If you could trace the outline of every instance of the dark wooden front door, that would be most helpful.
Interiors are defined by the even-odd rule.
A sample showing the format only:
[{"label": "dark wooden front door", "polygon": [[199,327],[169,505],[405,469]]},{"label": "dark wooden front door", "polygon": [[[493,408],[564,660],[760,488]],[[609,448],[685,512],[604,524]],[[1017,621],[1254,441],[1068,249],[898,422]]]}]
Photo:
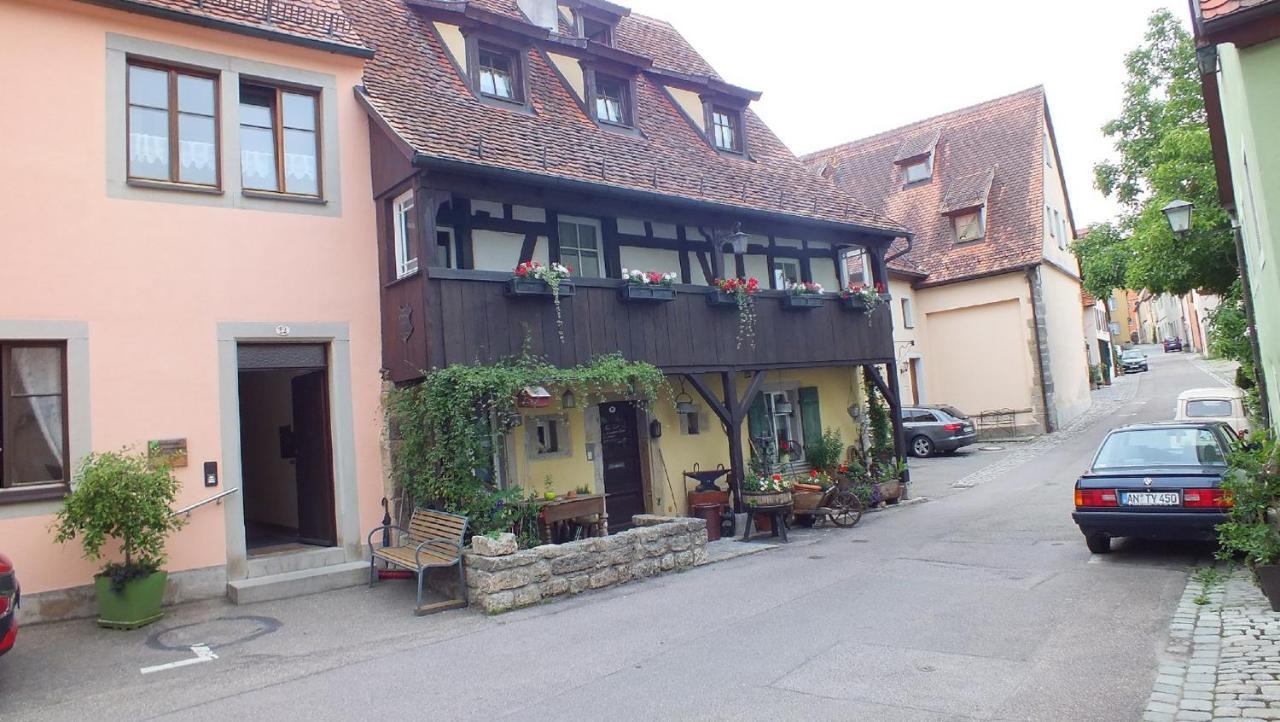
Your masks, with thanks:
[{"label": "dark wooden front door", "polygon": [[600,415],[603,476],[610,532],[621,531],[632,527],[632,515],[646,513],[644,496],[636,408],[632,402],[613,402],[599,405]]},{"label": "dark wooden front door", "polygon": [[292,378],[293,432],[296,454],[295,472],[297,481],[298,527],[299,540],[304,543],[328,546],[336,546],[336,531],[332,458],[329,431],[329,414],[327,388],[327,371],[318,370]]}]

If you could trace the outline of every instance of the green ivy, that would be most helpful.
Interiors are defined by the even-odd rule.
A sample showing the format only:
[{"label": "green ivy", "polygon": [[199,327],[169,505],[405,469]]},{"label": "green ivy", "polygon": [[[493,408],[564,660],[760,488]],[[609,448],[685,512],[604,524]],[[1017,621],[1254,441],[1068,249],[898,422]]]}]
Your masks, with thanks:
[{"label": "green ivy", "polygon": [[876,386],[869,382],[865,385],[867,397],[871,458],[876,461],[883,461],[894,458],[896,451],[893,441],[890,415],[886,403],[881,399]]},{"label": "green ivy", "polygon": [[1280,529],[1271,517],[1280,500],[1280,455],[1275,438],[1267,434],[1258,433],[1230,455],[1230,470],[1221,487],[1231,494],[1233,505],[1229,512],[1229,521],[1218,526],[1220,549],[1218,557],[1228,559],[1237,554],[1242,554],[1251,566],[1280,563]]},{"label": "green ivy", "polygon": [[485,480],[491,474],[493,452],[503,436],[521,420],[516,396],[528,385],[572,389],[581,403],[622,392],[649,404],[667,386],[662,371],[649,363],[628,361],[619,354],[610,354],[573,368],[559,368],[543,360],[526,356],[490,364],[457,364],[431,371],[421,383],[392,392],[390,411],[402,439],[394,460],[395,475],[414,503],[468,516],[472,534],[519,529],[524,545],[536,543],[536,524],[529,506],[523,505],[519,488],[499,490]]}]

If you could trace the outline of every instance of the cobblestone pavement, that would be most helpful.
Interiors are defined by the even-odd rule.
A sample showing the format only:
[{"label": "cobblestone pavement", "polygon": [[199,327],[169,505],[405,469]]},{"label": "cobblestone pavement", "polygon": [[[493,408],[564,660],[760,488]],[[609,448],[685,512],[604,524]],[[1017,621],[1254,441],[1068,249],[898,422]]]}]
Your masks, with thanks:
[{"label": "cobblestone pavement", "polygon": [[1171,623],[1169,640],[1143,719],[1152,722],[1168,722],[1255,719],[1280,719],[1280,613],[1274,612],[1247,570],[1234,570],[1223,581],[1208,585],[1196,574],[1190,578]]},{"label": "cobblestone pavement", "polygon": [[1095,423],[1114,414],[1119,407],[1134,400],[1138,392],[1140,378],[1137,374],[1118,377],[1112,385],[1093,392],[1093,402],[1089,410],[1069,423],[1065,428],[1043,436],[1032,442],[1020,444],[1017,449],[1006,454],[1000,461],[954,481],[951,486],[957,488],[970,488],[992,479],[998,478],[1007,472],[1053,448],[1076,438]]}]

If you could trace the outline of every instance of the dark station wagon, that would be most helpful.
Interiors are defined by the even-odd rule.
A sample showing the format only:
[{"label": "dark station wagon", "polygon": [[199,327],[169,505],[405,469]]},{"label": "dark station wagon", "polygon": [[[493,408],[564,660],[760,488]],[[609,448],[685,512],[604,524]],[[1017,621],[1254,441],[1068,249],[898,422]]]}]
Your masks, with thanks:
[{"label": "dark station wagon", "polygon": [[1224,521],[1232,502],[1220,486],[1227,469],[1227,455],[1235,439],[1224,423],[1169,422],[1121,427],[1107,434],[1090,468],[1075,484],[1075,511],[1072,516],[1085,537],[1088,548],[1093,553],[1108,553],[1113,536],[1171,540],[1216,540],[1216,526]]}]

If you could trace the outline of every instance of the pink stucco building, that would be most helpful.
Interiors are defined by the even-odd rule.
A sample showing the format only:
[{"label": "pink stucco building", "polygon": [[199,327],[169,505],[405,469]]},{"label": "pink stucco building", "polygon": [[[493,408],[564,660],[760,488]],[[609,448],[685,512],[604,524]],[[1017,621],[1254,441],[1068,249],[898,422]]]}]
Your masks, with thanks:
[{"label": "pink stucco building", "polygon": [[381,519],[384,474],[381,450],[379,291],[366,114],[353,93],[370,52],[334,2],[315,0],[273,3],[277,16],[266,22],[267,3],[176,0],[115,0],[96,4],[64,0],[11,0],[0,4],[0,81],[7,98],[0,125],[0,423],[0,547],[17,565],[29,619],[92,613],[91,577],[97,565],[81,559],[78,546],[53,544],[50,523],[85,453],[164,441],[187,450],[179,506],[227,494],[191,512],[189,525],[169,541],[170,600],[221,595],[232,586],[288,569],[316,569],[318,584],[359,578],[362,536]]}]

